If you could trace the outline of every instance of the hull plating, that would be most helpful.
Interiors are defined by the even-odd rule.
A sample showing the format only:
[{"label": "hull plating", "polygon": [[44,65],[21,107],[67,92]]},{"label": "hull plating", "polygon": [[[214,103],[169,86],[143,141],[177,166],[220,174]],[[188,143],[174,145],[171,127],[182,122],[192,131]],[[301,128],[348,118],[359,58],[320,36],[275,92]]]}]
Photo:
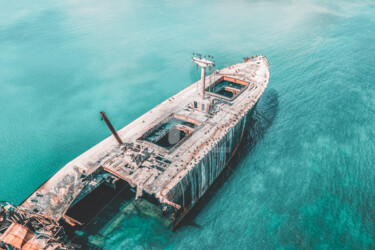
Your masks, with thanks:
[{"label": "hull plating", "polygon": [[173,227],[175,228],[206,192],[225,168],[236,152],[248,128],[253,113],[257,104],[257,102],[238,122],[204,157],[180,182],[167,194],[167,198],[177,204],[181,204],[182,206],[181,212],[174,218]]}]

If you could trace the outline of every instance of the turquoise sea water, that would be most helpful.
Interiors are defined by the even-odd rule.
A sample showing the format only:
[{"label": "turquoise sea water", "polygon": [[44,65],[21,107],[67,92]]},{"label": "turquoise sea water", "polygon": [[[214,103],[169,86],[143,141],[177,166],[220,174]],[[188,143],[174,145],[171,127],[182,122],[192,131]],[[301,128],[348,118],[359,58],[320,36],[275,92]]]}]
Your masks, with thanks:
[{"label": "turquoise sea water", "polygon": [[119,129],[198,78],[190,59],[193,52],[215,55],[217,69],[241,61],[244,56],[263,54],[270,60],[271,80],[254,116],[254,126],[238,156],[232,171],[191,221],[174,232],[166,231],[152,219],[134,217],[120,225],[116,233],[106,240],[106,249],[136,248],[225,249],[249,248],[254,249],[329,249],[375,248],[375,70],[375,3],[371,1],[302,1],[192,1],[185,3],[178,1],[58,1],[0,1],[0,199],[18,204],[66,163],[111,134],[99,117],[99,111],[106,111],[114,126]]}]

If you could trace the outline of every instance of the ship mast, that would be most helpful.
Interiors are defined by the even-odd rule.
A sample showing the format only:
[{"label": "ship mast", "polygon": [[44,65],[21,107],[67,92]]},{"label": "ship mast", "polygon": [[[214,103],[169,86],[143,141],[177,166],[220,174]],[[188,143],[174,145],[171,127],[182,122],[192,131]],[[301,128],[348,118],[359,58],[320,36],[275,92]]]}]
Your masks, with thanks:
[{"label": "ship mast", "polygon": [[202,100],[204,100],[205,96],[205,81],[206,71],[206,67],[212,68],[214,66],[214,62],[208,60],[204,58],[202,59],[200,55],[199,54],[199,58],[193,57],[193,62],[194,62],[201,67],[201,86],[199,95],[201,96]]}]

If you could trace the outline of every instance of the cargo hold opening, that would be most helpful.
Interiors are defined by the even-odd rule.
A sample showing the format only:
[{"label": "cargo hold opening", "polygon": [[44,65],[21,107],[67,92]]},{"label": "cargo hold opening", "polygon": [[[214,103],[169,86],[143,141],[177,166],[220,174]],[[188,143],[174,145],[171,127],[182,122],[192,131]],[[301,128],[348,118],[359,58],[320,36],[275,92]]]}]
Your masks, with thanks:
[{"label": "cargo hold opening", "polygon": [[172,114],[165,119],[157,125],[146,132],[140,139],[154,144],[169,151],[173,151],[175,149],[185,141],[201,123],[195,120],[185,116],[174,114]]},{"label": "cargo hold opening", "polygon": [[66,213],[60,221],[61,224],[64,228],[67,235],[72,241],[74,243],[81,245],[86,245],[89,235],[97,234],[102,227],[119,212],[122,205],[134,199],[135,195],[134,191],[132,191],[130,186],[126,181],[119,179],[114,186],[104,183],[99,186],[77,203],[68,209]]},{"label": "cargo hold opening", "polygon": [[206,89],[206,93],[213,96],[228,100],[232,100],[236,98],[241,92],[246,89],[249,84],[249,83],[244,81],[228,77],[222,77]]}]

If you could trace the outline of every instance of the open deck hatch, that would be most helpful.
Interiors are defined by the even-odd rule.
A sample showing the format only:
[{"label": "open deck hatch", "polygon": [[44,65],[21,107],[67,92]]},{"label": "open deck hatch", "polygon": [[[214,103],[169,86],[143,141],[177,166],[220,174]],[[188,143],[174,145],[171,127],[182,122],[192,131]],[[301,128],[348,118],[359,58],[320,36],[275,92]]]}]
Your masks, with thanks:
[{"label": "open deck hatch", "polygon": [[185,116],[174,114],[172,114],[165,119],[157,125],[149,130],[141,136],[142,140],[150,142],[171,152],[184,142],[193,132],[197,126],[198,126],[202,123],[200,122]]},{"label": "open deck hatch", "polygon": [[249,83],[244,81],[228,77],[222,77],[206,89],[207,93],[214,96],[222,98],[228,100],[232,100],[236,98],[244,89],[246,89]]}]

